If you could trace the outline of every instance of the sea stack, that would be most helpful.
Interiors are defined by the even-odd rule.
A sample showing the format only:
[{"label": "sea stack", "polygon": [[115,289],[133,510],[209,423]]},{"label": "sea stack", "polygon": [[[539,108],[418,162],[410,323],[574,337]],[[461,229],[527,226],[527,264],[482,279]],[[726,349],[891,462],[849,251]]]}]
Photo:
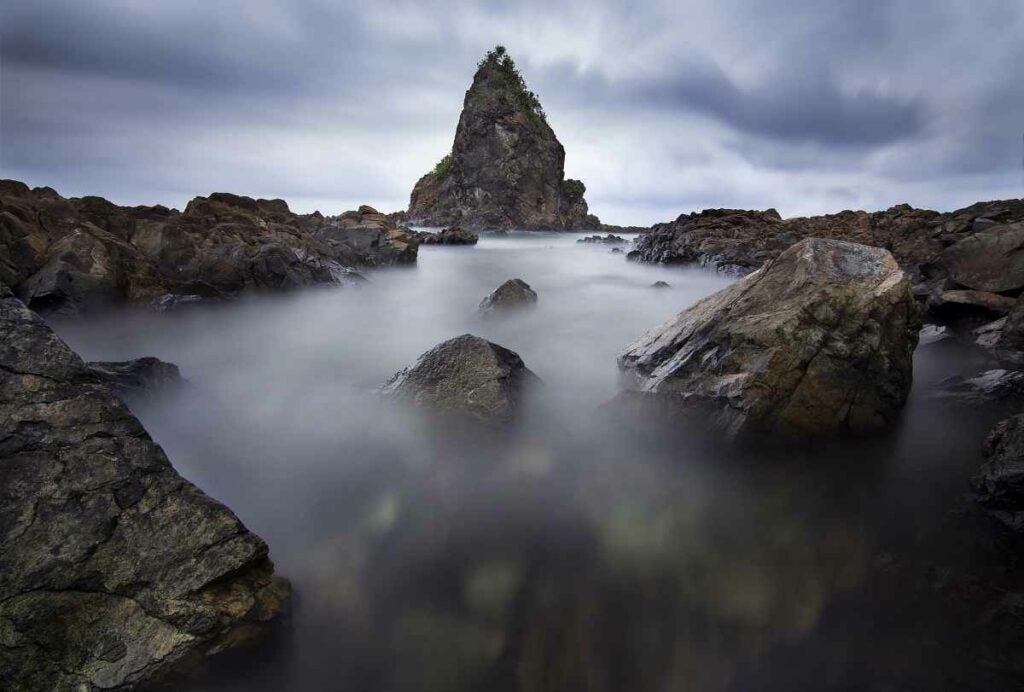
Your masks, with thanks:
[{"label": "sea stack", "polygon": [[431,226],[448,226],[456,224],[473,231],[516,228],[534,230],[572,230],[597,229],[601,223],[597,217],[589,214],[583,182],[564,178],[565,151],[548,122],[537,96],[528,89],[515,63],[502,46],[496,46],[479,64],[471,86],[466,93],[452,151],[416,183],[411,195],[408,216],[411,222]]}]

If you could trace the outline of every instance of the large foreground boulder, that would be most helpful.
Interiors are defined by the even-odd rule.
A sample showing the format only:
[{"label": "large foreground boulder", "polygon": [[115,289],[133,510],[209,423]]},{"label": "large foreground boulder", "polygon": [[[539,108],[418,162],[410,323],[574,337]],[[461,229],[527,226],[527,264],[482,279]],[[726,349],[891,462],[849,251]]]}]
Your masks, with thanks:
[{"label": "large foreground boulder", "polygon": [[266,544],[227,509],[178,475],[162,452],[124,405],[46,325],[0,284],[0,690],[125,690],[159,679],[207,656],[250,640],[284,609],[290,592],[287,583],[275,575]]},{"label": "large foreground boulder", "polygon": [[756,272],[691,307],[627,347],[619,359],[620,366],[637,374],[638,391],[673,405],[703,410],[731,434],[752,433],[818,434],[870,431],[894,423],[906,399],[912,382],[912,359],[921,323],[908,280],[888,251],[841,241],[810,239],[801,241]]},{"label": "large foreground boulder", "polygon": [[382,389],[383,394],[401,401],[407,401],[436,413],[451,414],[487,424],[501,424],[510,422],[516,415],[528,385],[538,380],[515,352],[476,336],[465,334],[444,342],[421,355],[415,365],[394,375]]},{"label": "large foreground boulder", "polygon": [[584,183],[564,177],[565,151],[548,122],[535,94],[528,90],[518,69],[503,47],[497,47],[482,60],[465,97],[451,152],[416,183],[410,197],[408,220],[428,226],[444,226],[455,224],[474,230],[515,228],[548,230],[598,229],[601,221],[588,213]]}]

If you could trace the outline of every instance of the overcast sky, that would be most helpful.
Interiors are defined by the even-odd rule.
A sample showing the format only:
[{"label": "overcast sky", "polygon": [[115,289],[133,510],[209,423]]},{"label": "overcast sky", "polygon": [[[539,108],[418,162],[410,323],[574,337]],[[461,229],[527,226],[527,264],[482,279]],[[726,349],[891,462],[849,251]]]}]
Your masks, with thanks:
[{"label": "overcast sky", "polygon": [[334,213],[366,202],[387,211],[405,208],[414,181],[450,149],[464,93],[479,59],[493,44],[507,45],[565,147],[567,175],[584,180],[591,209],[607,222],[647,224],[706,207],[777,208],[785,216],[858,208],[877,209],[901,202],[948,210],[979,200],[1024,196],[1021,159],[1024,118],[1024,3],[1020,0],[716,0],[635,3],[622,0],[487,2],[272,0],[0,0],[0,176],[54,187],[67,196],[98,194],[123,204],[161,203],[181,208],[194,195],[220,191],[286,199],[295,210]]}]

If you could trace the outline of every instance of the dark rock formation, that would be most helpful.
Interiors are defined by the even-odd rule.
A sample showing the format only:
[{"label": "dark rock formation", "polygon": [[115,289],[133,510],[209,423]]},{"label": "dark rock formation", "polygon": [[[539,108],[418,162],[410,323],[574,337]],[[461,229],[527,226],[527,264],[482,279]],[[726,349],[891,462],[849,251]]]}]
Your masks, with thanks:
[{"label": "dark rock formation", "polygon": [[417,233],[417,237],[421,245],[476,245],[480,237],[473,233],[466,231],[457,225],[444,229],[436,233],[424,232]]},{"label": "dark rock formation", "polygon": [[1003,224],[982,224],[985,230],[969,235],[943,251],[941,261],[951,279],[961,286],[978,291],[994,292],[1017,291],[1024,287],[1024,223]]},{"label": "dark rock formation", "polygon": [[999,403],[1024,398],[1024,372],[998,368],[985,371],[971,378],[965,378],[959,375],[947,378],[938,383],[931,393],[932,398],[967,406],[980,406]]},{"label": "dark rock formation", "polygon": [[659,280],[651,284],[650,288],[662,289],[666,288],[670,288],[670,284],[667,282]]},{"label": "dark rock formation", "polygon": [[973,480],[976,500],[989,514],[1015,532],[1024,531],[1024,414],[1018,414],[997,424],[987,439],[984,452],[985,460],[979,472]]},{"label": "dark rock formation", "polygon": [[0,688],[12,690],[132,689],[253,638],[285,607],[289,592],[288,584],[274,575],[266,544],[251,532],[226,508],[177,475],[164,454],[112,391],[32,312],[0,284],[0,594]]},{"label": "dark rock formation", "polygon": [[396,374],[384,387],[382,393],[401,401],[406,401],[438,413],[453,414],[486,424],[503,424],[511,421],[520,407],[525,388],[537,378],[524,364],[519,355],[507,349],[476,336],[466,334],[446,341],[420,356],[415,365]]},{"label": "dark rock formation", "polygon": [[516,278],[505,282],[482,300],[478,308],[481,313],[488,314],[527,307],[536,303],[538,299],[537,293],[523,280]]},{"label": "dark rock formation", "polygon": [[596,229],[601,221],[588,213],[583,182],[564,179],[564,150],[550,126],[536,96],[527,89],[518,70],[503,48],[498,47],[481,61],[470,88],[466,93],[452,151],[417,182],[411,194],[408,218],[415,223],[431,226],[459,225],[474,230],[515,228],[526,229]]},{"label": "dark rock formation", "polygon": [[33,189],[14,181],[0,181],[0,281],[6,282],[33,310],[71,312],[111,304],[169,305],[178,299],[225,298],[246,290],[278,290],[311,284],[345,282],[354,276],[353,268],[415,261],[417,244],[412,233],[368,207],[336,217],[292,214],[283,200],[260,200],[223,193],[193,199],[182,213],[162,207],[120,207],[97,197],[65,199],[49,188]]},{"label": "dark rock formation", "polygon": [[162,361],[154,357],[144,357],[128,361],[106,362],[89,362],[85,364],[95,376],[106,384],[123,399],[150,397],[179,386],[184,382],[176,365]]},{"label": "dark rock formation", "polygon": [[752,432],[810,434],[869,431],[894,423],[906,399],[912,382],[912,357],[921,323],[908,280],[888,251],[841,241],[810,239],[802,241],[759,270],[700,302],[639,339],[622,353],[619,365],[638,374],[640,391],[668,404],[709,410],[716,423],[733,434]]},{"label": "dark rock formation", "polygon": [[612,234],[605,235],[607,236],[595,235],[588,236],[577,240],[578,243],[605,244],[621,244],[629,242],[625,238]]}]

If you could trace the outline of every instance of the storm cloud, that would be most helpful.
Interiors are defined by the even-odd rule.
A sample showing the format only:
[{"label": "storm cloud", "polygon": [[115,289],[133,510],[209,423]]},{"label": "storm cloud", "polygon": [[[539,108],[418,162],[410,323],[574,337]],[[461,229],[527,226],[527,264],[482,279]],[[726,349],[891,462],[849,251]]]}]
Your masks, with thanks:
[{"label": "storm cloud", "polygon": [[150,0],[7,0],[0,13],[0,175],[56,188],[66,195],[99,194],[124,204],[162,203],[181,207],[192,196],[219,190],[286,198],[297,210],[337,212],[366,202],[387,210],[405,208],[413,182],[450,148],[463,96],[479,58],[494,44],[506,45],[541,100],[567,152],[567,174],[585,181],[592,210],[609,222],[646,224],[705,207],[776,207],[785,215],[888,206],[900,202],[948,210],[981,199],[1020,196],[1024,94],[1017,75],[1024,60],[1024,7],[1016,0],[995,0],[969,5],[951,0],[725,1],[679,2],[391,2]]}]

